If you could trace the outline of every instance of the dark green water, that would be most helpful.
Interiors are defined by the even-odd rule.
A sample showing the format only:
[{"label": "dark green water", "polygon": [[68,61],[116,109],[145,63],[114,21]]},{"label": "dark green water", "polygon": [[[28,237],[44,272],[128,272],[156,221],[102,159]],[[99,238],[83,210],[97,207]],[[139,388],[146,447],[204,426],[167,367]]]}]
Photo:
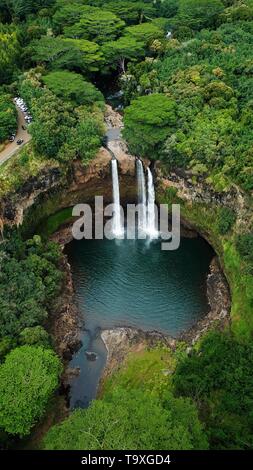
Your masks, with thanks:
[{"label": "dark green water", "polygon": [[[149,245],[144,240],[102,241],[73,241],[66,249],[72,269],[77,301],[85,321],[85,330],[82,337],[83,346],[73,358],[71,365],[81,367],[81,373],[79,377],[73,380],[70,393],[71,407],[86,406],[95,397],[98,381],[106,361],[106,352],[100,337],[100,330],[120,326],[132,326],[147,330],[159,330],[175,337],[192,326],[209,311],[206,294],[206,281],[213,252],[209,245],[201,238],[190,239],[182,238],[180,247],[176,252],[161,251],[160,241],[153,242]],[[86,350],[97,352],[98,357],[97,361],[93,362],[88,361],[85,354]]]}]

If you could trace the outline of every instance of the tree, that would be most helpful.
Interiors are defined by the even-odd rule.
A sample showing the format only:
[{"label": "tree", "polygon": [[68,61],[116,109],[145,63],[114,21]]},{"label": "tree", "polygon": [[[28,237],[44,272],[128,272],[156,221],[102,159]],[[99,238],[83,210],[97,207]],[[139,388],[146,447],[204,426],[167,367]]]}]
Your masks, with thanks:
[{"label": "tree", "polygon": [[62,274],[58,268],[59,256],[55,247],[49,244],[45,248],[40,239],[36,241],[36,237],[32,240],[25,243],[17,237],[12,239],[1,246],[0,257],[0,309],[1,313],[0,320],[0,339],[6,336],[17,338],[24,329],[36,326],[44,322],[47,317],[48,311],[52,301],[60,290],[62,279]]},{"label": "tree", "polygon": [[245,233],[247,234],[242,234],[238,235],[236,242],[236,246],[238,251],[240,254],[244,259],[245,260],[250,262],[253,263],[253,233]]},{"label": "tree", "polygon": [[200,29],[204,27],[211,27],[215,26],[215,22],[219,14],[224,10],[224,6],[221,0],[179,0],[179,22],[183,21],[184,24],[194,29]]},{"label": "tree", "polygon": [[4,363],[0,367],[0,425],[3,430],[14,435],[24,436],[28,435],[35,424],[44,414],[48,401],[57,387],[61,370],[61,365],[59,359],[52,350],[46,350],[41,347],[27,346],[23,346],[13,350],[7,355]]},{"label": "tree", "polygon": [[145,17],[154,17],[156,12],[152,4],[141,1],[125,1],[123,0],[117,1],[113,0],[115,1],[110,1],[105,3],[104,8],[105,8],[114,13],[123,20],[129,25],[132,24],[141,23]]},{"label": "tree", "polygon": [[44,440],[44,448],[50,450],[106,450],[135,449],[139,450],[182,449],[207,449],[207,442],[193,405],[188,401],[174,399],[171,395],[167,396],[166,408],[162,406],[157,397],[136,389],[127,390],[118,386],[114,391],[109,399],[97,400],[87,409],[75,411],[70,417],[59,425],[53,427],[46,436]]},{"label": "tree", "polygon": [[105,132],[103,119],[103,115],[100,110],[92,112],[91,108],[82,107],[78,109],[79,122],[69,135],[69,139],[62,148],[58,156],[59,160],[74,159],[78,158],[81,159],[83,164],[87,164],[97,153],[102,144],[102,140]]},{"label": "tree", "polygon": [[[3,0],[4,6],[10,16],[11,16],[13,20],[17,18],[23,20],[27,18],[30,14],[36,13],[43,8],[51,7],[54,4],[55,0]],[[3,7],[0,5],[1,9]]]},{"label": "tree", "polygon": [[87,105],[95,103],[103,103],[104,99],[102,93],[91,83],[85,81],[82,76],[73,72],[63,71],[56,71],[52,72],[45,76],[43,76],[43,80],[46,85],[55,95],[64,100],[69,101],[73,103],[73,105],[81,105],[85,104]]},{"label": "tree", "polygon": [[86,40],[68,39],[57,37],[43,36],[40,40],[34,41],[27,49],[27,54],[31,55],[33,60],[39,63],[46,64],[51,68],[60,69],[79,70],[83,72],[91,72],[98,71],[103,61],[103,57],[100,51],[100,47],[96,43]]},{"label": "tree", "polygon": [[33,101],[32,109],[34,120],[29,129],[33,139],[33,145],[37,152],[49,158],[56,158],[61,147],[67,140],[72,128],[74,128],[77,122],[77,118],[73,110],[73,106],[69,103],[65,103],[57,97],[49,90],[45,90],[41,97]]},{"label": "tree", "polygon": [[34,327],[26,328],[20,333],[19,340],[22,345],[34,345],[38,346],[49,347],[50,346],[50,342],[49,335],[44,328],[38,325]]},{"label": "tree", "polygon": [[9,95],[0,95],[0,142],[6,140],[9,136],[15,132],[16,132],[17,126],[17,114],[16,109],[13,103],[12,104],[11,96]]},{"label": "tree", "polygon": [[52,18],[53,22],[53,26],[54,32],[58,34],[63,32],[64,27],[72,25],[78,22],[83,14],[84,14],[88,11],[92,11],[92,9],[86,5],[84,5],[82,1],[74,0],[70,1],[57,0],[56,5],[56,11]]},{"label": "tree", "polygon": [[81,17],[79,21],[71,26],[64,27],[64,36],[79,39],[86,39],[97,42],[98,44],[102,44],[105,42],[113,40],[120,34],[125,25],[125,23],[113,13],[109,11],[104,10],[97,8],[87,6],[87,10]]},{"label": "tree", "polygon": [[0,23],[0,85],[11,80],[13,76],[13,74],[16,69],[16,64],[20,51],[20,47],[19,42],[17,36],[17,32],[10,27],[3,27]]},{"label": "tree", "polygon": [[178,0],[160,0],[160,2],[158,4],[158,10],[159,16],[166,18],[169,18],[173,17],[177,14],[178,10]]},{"label": "tree", "polygon": [[135,38],[123,36],[116,41],[109,42],[105,43],[102,49],[106,61],[110,67],[114,68],[118,65],[120,68],[121,72],[125,73],[125,64],[126,60],[133,61],[137,60],[137,59],[145,54],[144,49],[144,43],[138,42]]},{"label": "tree", "polygon": [[164,31],[161,29],[156,25],[152,23],[143,23],[143,24],[132,26],[127,27],[124,32],[125,36],[129,36],[137,41],[138,41],[145,44],[146,46],[150,44],[153,40],[157,39],[161,39],[164,38]]},{"label": "tree", "polygon": [[217,227],[220,234],[223,235],[227,234],[231,229],[235,223],[236,219],[236,215],[234,211],[231,209],[227,207],[221,207],[218,213],[217,223]]},{"label": "tree", "polygon": [[149,157],[153,159],[160,157],[161,149],[164,142],[176,126],[176,103],[165,95],[159,94],[153,94],[151,95],[143,96],[133,100],[130,106],[125,111],[125,119],[124,117],[125,128],[123,134],[130,146],[130,149],[136,156]]},{"label": "tree", "polygon": [[253,379],[252,375],[253,361],[253,348],[251,344],[238,343],[232,335],[228,333],[212,331],[204,338],[197,350],[193,351],[191,355],[182,359],[179,363],[173,378],[175,390],[178,395],[191,397],[195,400],[208,430],[209,441],[212,449],[251,449],[253,445],[253,417],[252,413],[253,401]]}]

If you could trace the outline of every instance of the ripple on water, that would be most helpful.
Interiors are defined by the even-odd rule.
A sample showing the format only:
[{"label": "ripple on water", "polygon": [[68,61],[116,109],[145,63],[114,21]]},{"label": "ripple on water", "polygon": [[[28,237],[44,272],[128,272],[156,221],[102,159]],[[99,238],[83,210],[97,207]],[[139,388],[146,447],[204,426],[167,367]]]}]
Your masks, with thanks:
[{"label": "ripple on water", "polygon": [[[77,302],[85,320],[85,327],[90,331],[90,335],[83,334],[84,346],[73,359],[72,366],[81,366],[81,376],[74,381],[71,390],[71,401],[72,407],[81,402],[85,407],[95,395],[98,381],[106,359],[106,351],[99,337],[95,339],[93,333],[99,328],[104,329],[119,326],[131,326],[148,330],[159,330],[175,337],[193,325],[199,319],[208,312],[208,306],[206,294],[206,279],[213,252],[209,245],[201,238],[182,239],[180,247],[176,252],[161,251],[160,243],[156,241],[148,246],[144,240],[98,241],[74,241],[68,245],[66,249],[72,269]],[[98,361],[89,364],[84,356],[85,349],[91,349],[98,353]]]}]

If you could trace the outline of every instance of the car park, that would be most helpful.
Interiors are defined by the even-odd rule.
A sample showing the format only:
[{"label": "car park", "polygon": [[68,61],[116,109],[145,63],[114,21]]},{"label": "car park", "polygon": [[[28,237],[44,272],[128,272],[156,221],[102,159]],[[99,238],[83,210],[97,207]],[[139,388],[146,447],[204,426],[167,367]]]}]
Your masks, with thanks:
[{"label": "car park", "polygon": [[26,123],[29,124],[32,122],[32,117],[25,102],[22,98],[18,97],[15,97],[14,100],[15,103],[18,108],[23,112],[25,119]]}]

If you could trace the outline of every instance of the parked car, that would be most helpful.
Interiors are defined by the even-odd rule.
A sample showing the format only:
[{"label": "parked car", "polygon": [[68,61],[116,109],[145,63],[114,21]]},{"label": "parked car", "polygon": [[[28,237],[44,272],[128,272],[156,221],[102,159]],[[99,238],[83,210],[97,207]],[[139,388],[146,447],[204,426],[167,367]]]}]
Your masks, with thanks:
[{"label": "parked car", "polygon": [[15,134],[12,134],[9,138],[9,142],[14,142],[15,138]]},{"label": "parked car", "polygon": [[19,139],[18,141],[17,139],[17,145],[19,145],[19,146],[23,144],[24,142],[24,140],[23,139]]}]

